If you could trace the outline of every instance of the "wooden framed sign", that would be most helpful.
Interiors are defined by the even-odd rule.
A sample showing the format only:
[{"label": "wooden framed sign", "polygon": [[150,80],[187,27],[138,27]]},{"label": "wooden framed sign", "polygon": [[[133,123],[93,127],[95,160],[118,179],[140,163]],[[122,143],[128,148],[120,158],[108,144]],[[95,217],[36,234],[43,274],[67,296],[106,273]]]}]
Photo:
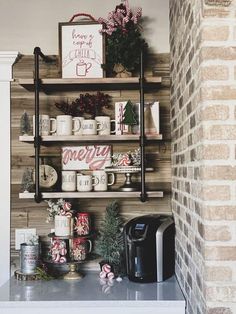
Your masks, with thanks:
[{"label": "wooden framed sign", "polygon": [[102,24],[90,21],[85,22],[59,23],[59,53],[61,70],[62,78],[103,78],[103,70],[101,66],[104,62],[104,38],[100,31],[102,28]]},{"label": "wooden framed sign", "polygon": [[103,169],[107,167],[111,166],[111,145],[92,145],[90,146],[70,146],[62,147],[62,170],[90,170]]}]

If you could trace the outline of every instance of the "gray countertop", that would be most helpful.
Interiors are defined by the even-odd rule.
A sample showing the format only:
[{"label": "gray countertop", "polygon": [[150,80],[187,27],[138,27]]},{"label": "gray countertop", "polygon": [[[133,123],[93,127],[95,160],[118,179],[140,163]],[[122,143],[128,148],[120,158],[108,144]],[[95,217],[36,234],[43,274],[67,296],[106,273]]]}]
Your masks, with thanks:
[{"label": "gray countertop", "polygon": [[[89,306],[96,306],[111,307],[111,305],[115,307],[120,305],[125,306],[136,306],[149,305],[157,309],[158,306],[171,307],[175,308],[175,313],[185,313],[183,312],[178,312],[176,308],[183,309],[186,305],[181,291],[175,276],[161,283],[153,283],[143,284],[131,282],[125,277],[120,283],[113,279],[113,282],[103,281],[100,280],[97,272],[89,272],[82,280],[78,281],[55,280],[47,281],[17,281],[14,277],[0,288],[0,313],[9,313],[5,309],[17,306],[19,314],[19,309],[28,306],[36,308],[38,306],[50,307],[51,301],[59,307],[72,306],[72,300],[76,306],[87,306],[87,313],[89,313]],[[4,312],[1,312],[1,308],[4,308]],[[172,313],[169,308],[169,313]],[[13,311],[9,312],[14,313]]]}]

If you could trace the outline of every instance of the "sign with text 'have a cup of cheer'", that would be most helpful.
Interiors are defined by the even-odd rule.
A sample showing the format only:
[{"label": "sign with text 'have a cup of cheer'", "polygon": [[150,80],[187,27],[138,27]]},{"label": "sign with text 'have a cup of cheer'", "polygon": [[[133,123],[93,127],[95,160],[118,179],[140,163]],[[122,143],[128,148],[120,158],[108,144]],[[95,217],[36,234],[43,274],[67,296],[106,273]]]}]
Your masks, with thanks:
[{"label": "sign with text 'have a cup of cheer'", "polygon": [[62,147],[62,170],[90,170],[103,169],[107,167],[111,166],[111,145],[91,145],[89,146],[70,146]]},{"label": "sign with text 'have a cup of cheer'", "polygon": [[103,78],[103,70],[101,66],[104,62],[104,49],[103,36],[100,32],[102,28],[102,25],[95,22],[85,21],[87,22],[65,23],[59,23],[59,48],[60,64],[61,68],[62,78]]}]

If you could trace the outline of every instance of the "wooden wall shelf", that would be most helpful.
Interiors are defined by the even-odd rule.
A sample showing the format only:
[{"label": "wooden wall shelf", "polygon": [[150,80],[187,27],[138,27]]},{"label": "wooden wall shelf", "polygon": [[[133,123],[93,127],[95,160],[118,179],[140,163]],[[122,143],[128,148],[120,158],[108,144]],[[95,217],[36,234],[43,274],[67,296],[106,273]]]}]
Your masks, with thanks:
[{"label": "wooden wall shelf", "polygon": [[[42,198],[45,199],[55,199],[62,198],[69,199],[67,198],[86,199],[109,198],[139,198],[141,192],[139,191],[131,192],[111,191],[107,191],[105,192],[42,192]],[[162,198],[163,196],[163,191],[148,191],[147,194],[148,198]],[[35,193],[31,193],[25,192],[27,193],[20,193],[19,196],[20,199],[34,199],[34,197]]]},{"label": "wooden wall shelf", "polygon": [[[74,135],[68,136],[56,136],[52,135],[46,136],[42,136],[42,141],[45,142],[76,142],[80,143],[93,142],[112,142],[133,141],[139,141],[139,135],[137,134],[131,134],[129,135],[92,135],[78,136]],[[22,135],[24,136],[19,136],[19,141],[23,142],[27,142],[31,143],[34,142],[34,136]],[[162,136],[161,134],[157,134],[155,135],[147,135],[147,139],[150,141],[162,140]]]},{"label": "wooden wall shelf", "polygon": [[[98,90],[123,89],[125,86],[125,89],[135,89],[139,87],[139,77],[131,77],[129,78],[95,78],[73,79],[49,78],[41,79],[41,86],[44,91],[48,93],[55,91],[83,90]],[[156,88],[156,85],[162,83],[162,77],[146,77],[145,79],[146,87],[150,88],[152,87]],[[18,82],[19,84],[29,91],[34,91],[34,79],[19,79]]]}]

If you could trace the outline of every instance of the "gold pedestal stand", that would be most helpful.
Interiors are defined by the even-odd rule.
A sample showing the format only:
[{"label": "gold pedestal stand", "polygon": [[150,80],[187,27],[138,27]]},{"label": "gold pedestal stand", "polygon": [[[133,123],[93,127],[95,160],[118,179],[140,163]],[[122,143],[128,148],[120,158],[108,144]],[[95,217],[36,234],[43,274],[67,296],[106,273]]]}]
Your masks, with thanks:
[{"label": "gold pedestal stand", "polygon": [[81,280],[83,277],[83,275],[77,272],[77,267],[76,263],[73,263],[73,262],[69,264],[69,272],[63,276],[63,279],[68,280]]}]

